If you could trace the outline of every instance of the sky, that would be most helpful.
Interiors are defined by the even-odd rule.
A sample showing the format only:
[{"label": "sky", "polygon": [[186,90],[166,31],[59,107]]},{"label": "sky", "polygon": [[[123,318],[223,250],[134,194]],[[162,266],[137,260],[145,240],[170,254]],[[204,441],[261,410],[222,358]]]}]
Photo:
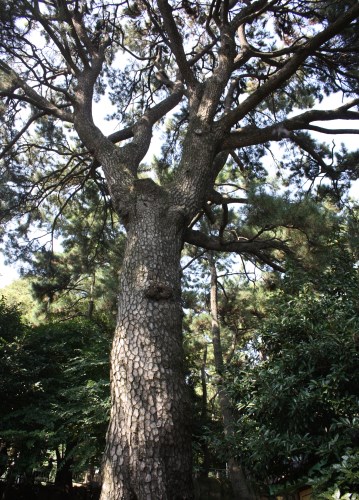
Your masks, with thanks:
[{"label": "sky", "polygon": [[4,257],[0,254],[0,289],[6,286],[11,283],[19,277],[18,271],[15,266],[6,265]]}]

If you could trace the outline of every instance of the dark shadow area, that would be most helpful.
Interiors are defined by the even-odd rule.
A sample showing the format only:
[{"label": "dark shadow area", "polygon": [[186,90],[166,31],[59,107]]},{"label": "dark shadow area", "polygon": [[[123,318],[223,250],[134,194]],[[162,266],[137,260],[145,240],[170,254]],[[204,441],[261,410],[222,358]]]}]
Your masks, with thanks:
[{"label": "dark shadow area", "polygon": [[62,491],[54,485],[27,485],[25,484],[9,486],[4,483],[0,483],[0,499],[3,500],[78,500],[98,500],[100,496],[100,488],[98,485],[80,486],[74,486],[71,492],[67,493]]}]

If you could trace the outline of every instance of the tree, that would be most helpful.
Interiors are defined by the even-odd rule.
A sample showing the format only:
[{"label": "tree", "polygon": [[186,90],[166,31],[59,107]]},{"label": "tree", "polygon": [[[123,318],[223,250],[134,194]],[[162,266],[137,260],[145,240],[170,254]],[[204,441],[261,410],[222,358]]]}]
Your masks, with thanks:
[{"label": "tree", "polygon": [[31,255],[30,267],[27,271],[27,275],[32,277],[32,287],[35,297],[41,300],[46,313],[47,321],[51,318],[73,318],[81,315],[89,318],[102,316],[102,321],[114,323],[116,311],[117,277],[123,257],[124,235],[114,224],[106,209],[104,211],[95,184],[91,182],[84,190],[72,197],[68,204],[66,212],[62,214],[57,223],[56,230],[57,235],[61,240],[61,252],[55,252],[51,250],[43,249]]},{"label": "tree", "polygon": [[236,440],[236,424],[238,413],[227,388],[228,380],[232,380],[232,373],[238,371],[241,365],[239,360],[245,346],[251,336],[251,328],[253,329],[253,311],[255,307],[255,288],[248,284],[248,275],[243,271],[232,273],[233,267],[229,259],[220,259],[215,257],[212,252],[200,252],[195,269],[200,272],[200,278],[197,283],[192,269],[192,279],[187,280],[184,289],[185,307],[190,310],[186,317],[186,348],[191,383],[197,395],[201,395],[201,412],[197,419],[196,437],[199,442],[206,444],[197,451],[199,471],[205,475],[207,466],[216,469],[226,469],[232,488],[232,498],[243,498],[243,496],[255,496],[250,484],[244,479],[242,471],[233,451],[233,444]]},{"label": "tree", "polygon": [[[219,404],[223,421],[224,430],[227,440],[234,439],[236,418],[231,403],[229,396],[223,382],[225,367],[221,337],[221,330],[219,321],[218,306],[217,273],[216,264],[212,254],[209,255],[209,263],[211,279],[210,296],[211,329],[214,357],[214,362],[216,374],[218,378],[218,394]],[[233,456],[228,459],[229,477],[231,481],[235,499],[239,499],[252,496],[245,481],[243,471]]]},{"label": "tree", "polygon": [[[54,227],[71,198],[89,182],[95,182],[104,207],[110,204],[128,233],[121,274],[117,324],[112,351],[112,408],[105,455],[102,499],[110,500],[124,498],[192,498],[189,401],[184,381],[181,328],[180,257],[184,241],[210,250],[241,253],[278,268],[287,244],[272,236],[273,226],[265,227],[252,237],[226,224],[227,204],[241,202],[224,188],[215,189],[216,178],[231,156],[234,167],[253,179],[261,169],[260,160],[268,143],[283,141],[298,151],[279,167],[290,172],[286,181],[328,177],[336,197],[342,194],[343,183],[355,177],[355,157],[343,150],[334,154],[331,148],[314,142],[307,132],[313,130],[326,134],[341,134],[347,129],[330,130],[312,122],[358,119],[358,76],[356,70],[359,5],[353,0],[335,4],[330,1],[290,1],[274,0],[174,3],[166,0],[116,3],[107,2],[19,0],[15,3],[1,3],[1,73],[3,165],[2,221],[18,220],[17,235],[23,236],[47,203]],[[160,181],[140,166],[152,142],[156,142],[155,127],[176,109],[163,151],[153,169],[161,173]],[[219,233],[210,237],[193,227],[198,218],[208,210],[208,205],[224,207]],[[112,105],[112,116],[121,127],[106,136],[93,112],[95,101],[105,95]],[[339,108],[322,111],[314,109],[314,98],[340,91],[345,101]]]},{"label": "tree", "polygon": [[[35,327],[26,327],[18,318],[18,322],[3,339],[1,354],[1,385],[3,397],[0,431],[1,440],[13,454],[13,464],[10,470],[12,476],[21,476],[31,483],[34,471],[43,469],[48,464],[55,461],[56,465],[55,483],[60,489],[71,490],[73,473],[85,472],[92,465],[100,466],[101,448],[104,443],[105,430],[108,422],[109,398],[108,358],[109,346],[109,333],[103,325],[81,318],[75,320],[45,324]],[[3,303],[0,312],[0,331],[7,330],[15,313],[19,315],[17,311]]]},{"label": "tree", "polygon": [[232,381],[227,388],[237,402],[240,415],[236,427],[237,449],[242,463],[266,493],[270,490],[272,494],[294,491],[298,487],[309,483],[313,485],[315,498],[333,498],[337,489],[342,495],[356,493],[358,489],[358,453],[359,437],[357,417],[357,405],[359,393],[359,381],[356,367],[358,355],[357,331],[358,327],[358,273],[351,254],[340,243],[339,250],[336,244],[326,254],[326,262],[317,268],[307,271],[293,266],[283,281],[277,281],[277,288],[267,300],[267,316],[258,328],[247,355],[247,362],[240,371],[234,372]]},{"label": "tree", "polygon": [[[38,324],[52,320],[78,317],[82,315],[91,318],[94,314],[103,321],[114,322],[116,312],[117,276],[122,260],[125,235],[114,224],[108,208],[102,206],[100,196],[94,183],[88,183],[80,193],[73,195],[67,204],[66,214],[62,212],[56,223],[56,238],[61,241],[61,249],[57,250],[41,247],[35,252],[23,252],[17,241],[12,241],[12,255],[22,252],[22,259],[25,265],[21,270],[23,277],[5,288],[3,292],[8,302],[21,305],[21,312],[28,323]],[[38,215],[38,224],[45,226],[53,221],[51,211],[57,203],[48,204],[48,210],[44,209]]]},{"label": "tree", "polygon": [[[2,296],[0,303],[0,338],[1,374],[0,382],[1,391],[3,395],[3,401],[2,410],[6,413],[10,412],[14,404],[14,401],[18,394],[22,395],[22,382],[18,379],[21,372],[18,356],[11,356],[9,352],[17,352],[16,346],[17,340],[24,335],[25,327],[21,320],[20,313],[16,306],[8,305]],[[9,384],[7,376],[11,369],[15,376]]]},{"label": "tree", "polygon": [[28,278],[22,278],[14,281],[2,289],[1,291],[7,305],[17,307],[22,318],[24,324],[33,324],[31,325],[39,324],[43,318],[42,309],[40,304],[34,297],[32,291],[32,281]]}]

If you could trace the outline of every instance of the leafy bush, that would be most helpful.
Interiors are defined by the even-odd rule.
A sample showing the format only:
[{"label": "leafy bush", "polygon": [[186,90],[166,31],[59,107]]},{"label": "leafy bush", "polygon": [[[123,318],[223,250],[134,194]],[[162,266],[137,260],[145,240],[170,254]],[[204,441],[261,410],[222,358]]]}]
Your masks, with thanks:
[{"label": "leafy bush", "polygon": [[237,427],[236,451],[243,465],[262,487],[273,493],[291,489],[303,484],[312,484],[317,498],[335,498],[336,490],[343,494],[353,494],[359,490],[359,417],[358,413],[359,385],[358,363],[359,357],[359,297],[358,273],[348,254],[344,250],[328,256],[326,268],[309,273],[293,269],[284,280],[280,289],[275,292],[268,303],[268,315],[257,332],[256,340],[249,353],[249,361],[235,376],[230,388],[240,414]]}]

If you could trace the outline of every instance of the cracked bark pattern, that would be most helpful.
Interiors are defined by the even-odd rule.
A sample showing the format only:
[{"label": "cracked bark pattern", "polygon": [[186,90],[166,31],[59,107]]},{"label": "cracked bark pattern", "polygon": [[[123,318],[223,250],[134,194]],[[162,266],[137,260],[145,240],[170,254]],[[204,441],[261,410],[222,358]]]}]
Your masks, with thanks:
[{"label": "cracked bark pattern", "polygon": [[176,211],[170,209],[164,191],[149,180],[136,182],[136,201],[130,212],[128,239],[120,282],[118,321],[112,351],[112,408],[105,455],[103,486],[101,500],[166,499],[170,500],[191,498],[191,454],[189,434],[189,412],[187,406],[188,399],[184,382],[181,328],[182,324],[182,313],[180,297],[180,255],[182,244],[182,222]]}]

